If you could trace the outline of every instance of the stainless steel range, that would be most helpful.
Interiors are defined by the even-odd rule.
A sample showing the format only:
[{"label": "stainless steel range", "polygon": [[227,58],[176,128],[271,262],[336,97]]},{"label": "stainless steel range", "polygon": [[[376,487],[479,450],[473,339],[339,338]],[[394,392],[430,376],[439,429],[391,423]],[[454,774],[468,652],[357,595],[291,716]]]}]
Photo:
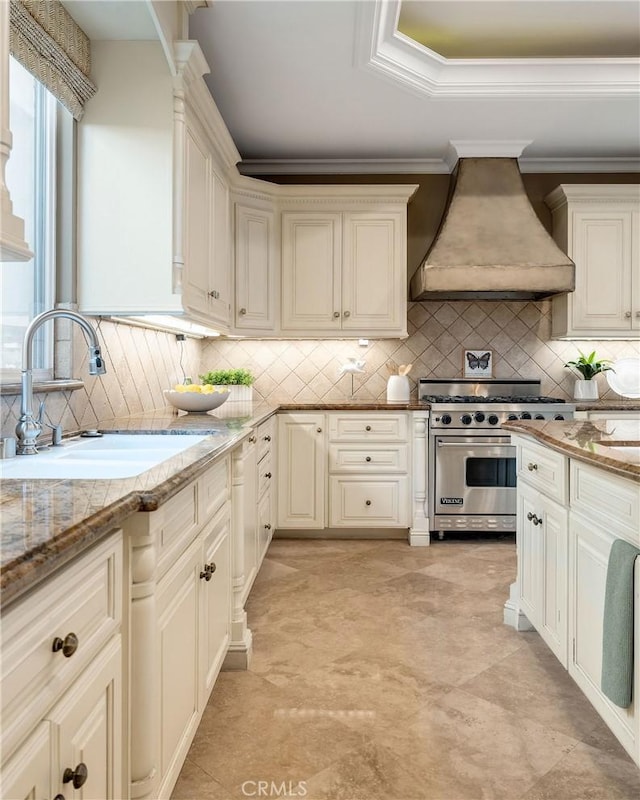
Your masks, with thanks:
[{"label": "stainless steel range", "polygon": [[541,396],[539,380],[524,380],[460,379],[449,381],[421,378],[418,383],[419,399],[430,404],[428,478],[430,516],[434,530],[439,532],[441,539],[445,531],[464,531],[511,532],[516,530],[516,468],[515,447],[511,446],[509,434],[501,429],[503,421],[521,419],[573,419],[575,406],[557,398]]}]

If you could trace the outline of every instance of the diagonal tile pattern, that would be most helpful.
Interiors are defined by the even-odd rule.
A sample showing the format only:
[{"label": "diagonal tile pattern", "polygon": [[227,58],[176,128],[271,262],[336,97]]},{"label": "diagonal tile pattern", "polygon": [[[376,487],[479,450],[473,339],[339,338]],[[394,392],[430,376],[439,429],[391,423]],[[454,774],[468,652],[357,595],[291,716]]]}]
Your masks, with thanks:
[{"label": "diagonal tile pattern", "polygon": [[264,781],[264,796],[306,797],[311,800],[626,800],[640,796],[640,773],[588,702],[536,633],[518,633],[502,624],[502,607],[515,573],[515,547],[512,538],[475,538],[434,542],[430,548],[412,548],[400,540],[273,540],[246,607],[254,638],[254,657],[249,671],[221,673],[172,796],[174,800],[245,800]]}]

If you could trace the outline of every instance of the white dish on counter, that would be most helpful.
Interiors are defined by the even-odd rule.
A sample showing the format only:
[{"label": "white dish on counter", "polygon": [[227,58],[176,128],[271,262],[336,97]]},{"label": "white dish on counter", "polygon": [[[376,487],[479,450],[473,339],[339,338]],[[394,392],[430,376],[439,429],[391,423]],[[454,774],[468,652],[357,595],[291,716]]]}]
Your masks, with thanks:
[{"label": "white dish on counter", "polygon": [[36,455],[18,456],[0,462],[0,476],[4,479],[83,479],[87,480],[116,479],[135,477],[207,438],[205,435],[125,434],[108,434],[98,438],[76,438],[65,441],[62,445],[45,450]]},{"label": "white dish on counter", "polygon": [[607,381],[612,390],[623,397],[634,399],[640,398],[640,358],[631,357],[618,360],[612,363],[612,369],[605,372]]}]

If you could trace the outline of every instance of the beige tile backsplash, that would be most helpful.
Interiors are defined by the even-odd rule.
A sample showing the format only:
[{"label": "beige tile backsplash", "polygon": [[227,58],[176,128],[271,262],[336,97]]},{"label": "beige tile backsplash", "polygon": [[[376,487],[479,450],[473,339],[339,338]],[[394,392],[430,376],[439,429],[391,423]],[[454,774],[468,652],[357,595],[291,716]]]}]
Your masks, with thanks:
[{"label": "beige tile backsplash", "polygon": [[[353,397],[364,400],[385,399],[388,362],[414,364],[410,375],[414,394],[418,376],[448,378],[461,376],[463,349],[488,349],[494,352],[494,377],[541,377],[543,393],[568,398],[572,396],[574,376],[562,365],[580,350],[597,350],[599,357],[614,359],[640,355],[640,341],[567,342],[550,340],[550,302],[455,302],[412,303],[408,313],[409,337],[405,340],[371,340],[366,348],[353,341],[331,340],[188,340],[179,345],[174,335],[102,320],[98,324],[108,371],[102,378],[88,376],[86,368],[86,348],[77,332],[73,375],[85,381],[84,390],[46,394],[46,414],[52,423],[62,422],[66,431],[94,426],[97,421],[164,407],[162,390],[182,380],[183,373],[196,379],[199,373],[218,368],[245,367],[256,375],[255,398],[273,402],[340,401]],[[12,435],[19,413],[19,396],[3,396],[1,404],[2,435]],[[366,366],[362,374],[340,374],[340,368],[350,357],[365,360]],[[598,377],[601,398],[616,398],[602,375]]]}]

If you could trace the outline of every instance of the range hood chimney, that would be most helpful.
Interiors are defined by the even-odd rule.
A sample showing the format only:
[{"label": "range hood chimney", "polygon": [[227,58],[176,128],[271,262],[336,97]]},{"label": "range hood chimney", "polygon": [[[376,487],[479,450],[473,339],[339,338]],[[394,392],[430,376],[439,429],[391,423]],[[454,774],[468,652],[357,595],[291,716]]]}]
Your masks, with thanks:
[{"label": "range hood chimney", "polygon": [[458,160],[452,188],[439,230],[425,258],[411,280],[411,300],[445,299],[535,300],[574,290],[575,264],[556,244],[539,220],[526,195],[516,158],[475,157]]}]

